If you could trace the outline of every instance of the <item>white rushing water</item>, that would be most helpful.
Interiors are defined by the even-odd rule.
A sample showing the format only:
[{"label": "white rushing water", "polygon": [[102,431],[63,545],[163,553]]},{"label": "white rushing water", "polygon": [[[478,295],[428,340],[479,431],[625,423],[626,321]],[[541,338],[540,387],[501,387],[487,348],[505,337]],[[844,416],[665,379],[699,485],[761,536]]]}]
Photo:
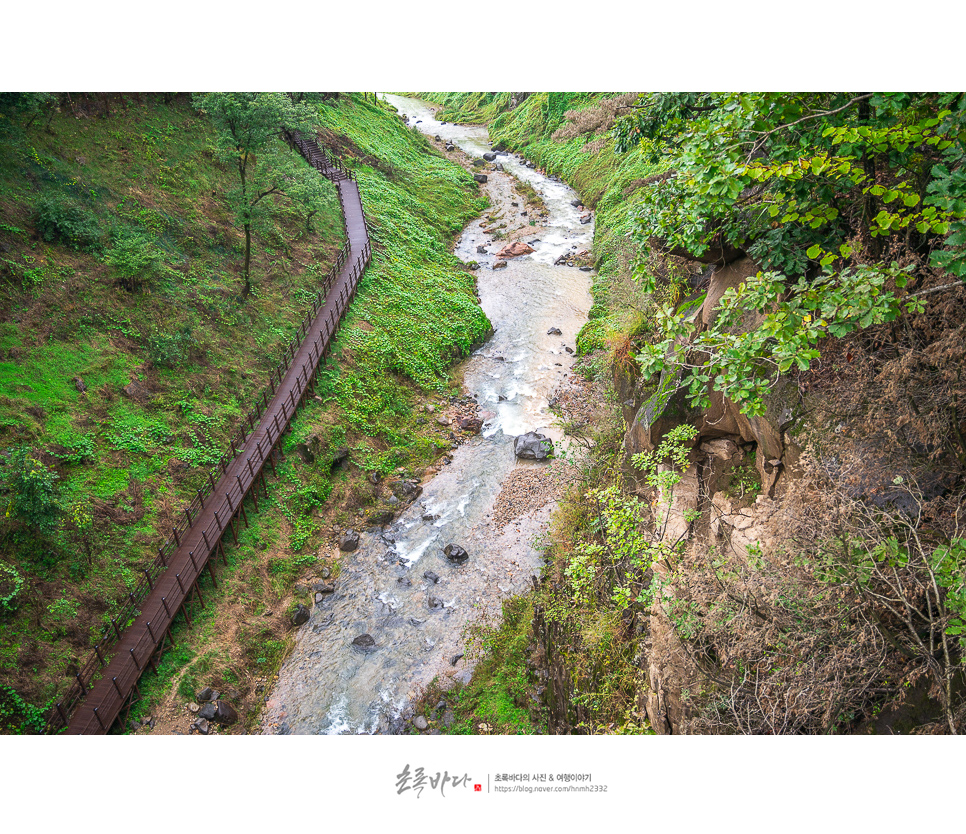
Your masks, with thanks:
[{"label": "white rushing water", "polygon": [[[481,303],[496,332],[463,366],[464,384],[488,416],[482,433],[453,451],[452,462],[424,486],[422,494],[388,529],[367,531],[357,552],[345,555],[336,593],[327,596],[303,627],[266,706],[262,730],[267,733],[331,734],[393,732],[413,695],[443,668],[466,681],[469,671],[464,661],[450,662],[461,650],[461,633],[466,623],[481,615],[497,616],[502,598],[523,591],[542,564],[532,540],[548,510],[498,529],[488,518],[503,481],[515,466],[537,465],[515,460],[512,437],[535,429],[559,440],[548,406],[552,394],[570,371],[575,337],[591,306],[589,274],[553,263],[566,253],[591,247],[593,224],[581,225],[573,190],[528,168],[521,159],[509,154],[496,158],[508,174],[488,171],[487,189],[493,208],[486,214],[520,212],[509,174],[533,185],[550,212],[532,236],[522,238],[536,249],[532,254],[510,260],[506,268],[492,270],[499,243],[482,230],[483,218],[466,227],[454,251],[462,260],[481,264],[477,277]],[[427,104],[398,96],[383,96],[425,134],[451,142],[475,158],[491,150],[485,127],[441,124]],[[471,558],[457,567],[446,559],[441,549],[452,542],[465,547]],[[351,641],[365,632],[374,638],[376,647],[364,652]],[[426,571],[439,575],[438,584],[423,576]],[[563,335],[547,334],[556,327]]]}]

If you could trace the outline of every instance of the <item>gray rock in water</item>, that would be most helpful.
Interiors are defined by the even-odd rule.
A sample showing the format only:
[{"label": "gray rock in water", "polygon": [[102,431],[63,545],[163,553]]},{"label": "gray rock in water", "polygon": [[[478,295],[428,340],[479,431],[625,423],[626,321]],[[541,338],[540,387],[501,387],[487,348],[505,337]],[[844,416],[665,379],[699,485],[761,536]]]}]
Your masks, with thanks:
[{"label": "gray rock in water", "polygon": [[367,633],[355,638],[351,643],[354,647],[367,653],[376,650],[376,642],[372,636]]},{"label": "gray rock in water", "polygon": [[562,331],[558,328],[556,327],[552,327],[547,331],[547,335],[562,335]]},{"label": "gray rock in water", "polygon": [[507,261],[503,260],[494,263],[491,269],[493,270],[502,269],[507,267]]},{"label": "gray rock in water", "polygon": [[439,582],[439,576],[432,571],[427,571],[423,573],[423,577],[435,584]]},{"label": "gray rock in water", "polygon": [[342,536],[339,546],[341,551],[346,552],[350,552],[355,550],[358,548],[360,541],[359,533],[349,528]]},{"label": "gray rock in water", "polygon": [[451,666],[456,666],[459,660],[465,656],[462,654],[458,654],[453,656],[450,660]]},{"label": "gray rock in water", "polygon": [[474,174],[474,180],[479,183],[485,183],[489,180],[486,174],[476,173],[478,174]]},{"label": "gray rock in water", "polygon": [[304,625],[310,618],[311,613],[307,607],[301,604],[298,604],[292,618],[293,625],[298,626]]},{"label": "gray rock in water", "polygon": [[428,598],[428,605],[430,609],[435,610],[443,608],[444,604],[442,600],[437,597],[430,595]]},{"label": "gray rock in water", "polygon": [[496,153],[490,152],[486,152],[482,155],[484,160],[491,162],[496,159]]},{"label": "gray rock in water", "polygon": [[465,549],[458,545],[454,544],[448,544],[443,551],[445,556],[452,562],[458,564],[463,564],[468,560],[469,555]]},{"label": "gray rock in water", "polygon": [[517,457],[522,459],[543,460],[553,455],[553,444],[550,439],[537,432],[530,432],[515,438],[514,443],[514,452]]}]

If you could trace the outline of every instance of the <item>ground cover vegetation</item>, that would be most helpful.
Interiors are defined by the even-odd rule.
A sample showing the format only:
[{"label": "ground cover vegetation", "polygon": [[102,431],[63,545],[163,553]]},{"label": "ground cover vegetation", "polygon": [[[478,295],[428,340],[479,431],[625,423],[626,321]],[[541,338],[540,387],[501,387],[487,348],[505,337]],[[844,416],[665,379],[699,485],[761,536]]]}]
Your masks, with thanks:
[{"label": "ground cover vegetation", "polygon": [[[439,118],[465,118],[471,109],[490,124],[492,139],[574,184],[596,213],[594,311],[578,342],[585,371],[613,395],[614,424],[600,426],[593,459],[558,511],[543,582],[525,604],[533,612],[527,670],[534,725],[549,732],[676,732],[747,733],[963,732],[964,725],[964,483],[966,467],[963,377],[966,303],[963,258],[966,205],[962,163],[966,143],[964,94],[583,94],[425,94],[444,105]],[[720,429],[722,395],[747,426],[770,426],[780,457],[766,460],[761,445]],[[487,723],[477,706],[481,694],[522,664],[515,659],[506,671],[496,662],[471,683],[460,728]],[[706,441],[725,436],[739,442],[745,462],[723,472]],[[487,646],[519,640],[519,623],[493,627]],[[642,446],[629,428],[642,413],[657,432]],[[727,288],[715,280],[738,261],[752,266]]]},{"label": "ground cover vegetation", "polygon": [[[330,532],[377,505],[379,489],[369,477],[417,473],[450,444],[412,408],[421,396],[448,396],[450,362],[483,337],[489,325],[476,302],[472,277],[447,251],[451,236],[484,207],[470,174],[446,162],[384,106],[354,94],[115,95],[5,94],[0,101],[0,471],[4,515],[0,529],[0,672],[3,732],[35,732],[41,716],[68,684],[76,658],[84,657],[168,532],[175,516],[217,461],[250,399],[261,390],[344,240],[336,192],[265,126],[273,120],[320,134],[357,173],[373,235],[374,257],[318,391],[287,437],[277,485],[228,561],[233,605],[216,594],[174,633],[179,649],[166,655],[141,711],[175,684],[209,672],[209,682],[251,697],[285,655],[298,578],[319,568],[318,553]],[[312,445],[312,457],[290,454],[301,445]],[[331,464],[343,447],[350,453],[336,468]]]}]

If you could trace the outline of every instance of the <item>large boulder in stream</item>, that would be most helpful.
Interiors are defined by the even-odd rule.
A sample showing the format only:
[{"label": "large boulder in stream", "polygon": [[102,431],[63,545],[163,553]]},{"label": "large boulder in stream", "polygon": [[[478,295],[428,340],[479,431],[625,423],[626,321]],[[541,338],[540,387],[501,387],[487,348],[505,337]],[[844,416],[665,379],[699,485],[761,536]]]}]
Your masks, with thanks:
[{"label": "large boulder in stream", "polygon": [[356,649],[365,653],[369,653],[375,651],[377,647],[375,639],[367,633],[365,633],[355,638],[352,642],[352,646]]},{"label": "large boulder in stream", "polygon": [[505,246],[496,253],[496,258],[504,259],[517,257],[531,253],[535,251],[531,246],[521,241],[515,241]]},{"label": "large boulder in stream", "polygon": [[553,442],[545,436],[537,432],[529,432],[514,439],[514,452],[517,457],[522,459],[543,460],[553,455]]},{"label": "large boulder in stream", "polygon": [[476,173],[474,176],[474,180],[479,183],[483,184],[488,182],[488,178],[486,174]]},{"label": "large boulder in stream", "polygon": [[496,153],[490,152],[486,152],[482,155],[484,160],[491,162],[496,159]]},{"label": "large boulder in stream", "polygon": [[355,550],[358,548],[360,541],[360,534],[351,528],[345,532],[340,540],[339,547],[342,552],[350,552]]},{"label": "large boulder in stream", "polygon": [[458,545],[454,544],[449,544],[443,549],[444,554],[451,563],[458,564],[463,564],[468,560],[469,555],[465,549]]}]

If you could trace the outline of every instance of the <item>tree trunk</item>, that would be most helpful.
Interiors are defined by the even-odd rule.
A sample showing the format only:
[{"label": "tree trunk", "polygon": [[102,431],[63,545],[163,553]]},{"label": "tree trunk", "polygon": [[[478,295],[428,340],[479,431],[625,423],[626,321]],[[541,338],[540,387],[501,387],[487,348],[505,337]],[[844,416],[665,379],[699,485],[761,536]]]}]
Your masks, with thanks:
[{"label": "tree trunk", "polygon": [[244,227],[245,231],[245,246],[244,269],[244,281],[245,283],[242,298],[247,298],[251,292],[250,273],[251,243],[251,228],[250,223],[245,223]]}]

